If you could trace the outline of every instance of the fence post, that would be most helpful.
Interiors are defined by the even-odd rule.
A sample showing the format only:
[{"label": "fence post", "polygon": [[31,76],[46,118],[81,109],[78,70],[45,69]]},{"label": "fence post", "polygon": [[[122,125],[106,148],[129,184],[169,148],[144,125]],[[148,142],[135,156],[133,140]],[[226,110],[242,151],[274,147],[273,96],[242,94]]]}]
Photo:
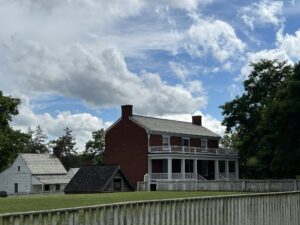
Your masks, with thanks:
[{"label": "fence post", "polygon": [[20,225],[20,216],[14,216],[13,219],[13,225]]},{"label": "fence post", "polygon": [[5,217],[1,218],[3,219],[3,225],[9,225],[10,223],[10,217]]}]

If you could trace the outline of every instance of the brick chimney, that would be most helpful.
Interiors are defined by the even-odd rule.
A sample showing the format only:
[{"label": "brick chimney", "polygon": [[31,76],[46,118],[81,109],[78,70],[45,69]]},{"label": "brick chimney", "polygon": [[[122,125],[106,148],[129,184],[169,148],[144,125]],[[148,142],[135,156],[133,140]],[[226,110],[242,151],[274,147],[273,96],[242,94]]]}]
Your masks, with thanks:
[{"label": "brick chimney", "polygon": [[196,116],[192,116],[192,123],[196,125],[202,126],[202,116],[198,115]]},{"label": "brick chimney", "polygon": [[122,118],[127,118],[132,116],[132,110],[133,106],[131,105],[123,105],[121,106],[122,112]]}]

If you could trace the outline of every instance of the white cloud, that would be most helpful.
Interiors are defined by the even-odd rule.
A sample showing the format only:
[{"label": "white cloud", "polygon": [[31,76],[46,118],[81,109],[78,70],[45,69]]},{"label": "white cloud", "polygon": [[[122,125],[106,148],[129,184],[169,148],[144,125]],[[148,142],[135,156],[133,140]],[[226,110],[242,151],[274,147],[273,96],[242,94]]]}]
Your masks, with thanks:
[{"label": "white cloud", "polygon": [[300,59],[300,29],[297,31],[296,31],[294,35],[288,34],[284,35],[279,42],[280,48],[282,48],[286,53],[289,57],[295,61],[299,61]]},{"label": "white cloud", "polygon": [[186,66],[180,63],[172,61],[170,61],[169,64],[169,66],[171,69],[180,80],[185,81],[187,77],[190,73],[190,72],[186,67]]},{"label": "white cloud", "polygon": [[[178,31],[169,24],[168,18],[159,18],[157,8],[177,9],[181,10],[185,13],[191,10],[196,10],[198,6],[209,4],[213,0],[165,0],[161,1],[135,0],[123,0],[125,1],[113,0],[109,1],[103,0],[75,0],[49,1],[21,0],[23,1],[12,0],[8,1],[0,0],[0,25],[1,29],[0,36],[0,43],[4,44],[12,39],[25,40],[30,40],[42,43],[52,48],[58,49],[66,44],[75,43],[88,43],[100,45],[108,47],[115,47],[127,57],[140,54],[149,49],[153,50],[157,49],[164,50],[176,53],[177,49],[182,46],[183,35],[182,31]],[[7,21],[10,21],[9,26],[7,26]]]},{"label": "white cloud", "polygon": [[85,143],[92,138],[92,132],[98,130],[102,128],[106,128],[112,124],[111,122],[105,122],[101,119],[90,114],[86,113],[81,113],[73,114],[67,111],[61,112],[56,116],[53,116],[48,113],[40,114],[35,114],[31,109],[30,103],[28,98],[23,96],[22,99],[22,103],[19,108],[19,115],[13,118],[12,126],[17,129],[21,129],[23,132],[27,132],[28,127],[34,128],[40,124],[41,127],[50,139],[55,139],[60,136],[64,134],[63,129],[69,127],[73,132],[74,137],[76,137],[76,141],[78,150],[83,152],[85,145]]},{"label": "white cloud", "polygon": [[233,27],[229,24],[225,22],[220,20],[204,19],[195,14],[190,14],[194,20],[194,24],[189,28],[188,32],[188,36],[190,40],[186,45],[187,50],[189,51],[191,55],[201,57],[210,54],[215,58],[222,63],[230,58],[238,58],[243,53],[246,46],[237,36]]},{"label": "white cloud", "polygon": [[200,92],[201,82],[194,83],[192,90],[189,84],[184,84],[172,86],[160,78],[159,74],[144,72],[140,74],[133,73],[129,71],[123,56],[120,52],[114,49],[91,48],[77,44],[61,52],[52,52],[50,49],[35,42],[20,43],[15,43],[12,48],[19,48],[18,52],[12,49],[9,59],[4,59],[3,66],[10,74],[11,83],[15,85],[10,88],[15,89],[30,96],[36,93],[43,92],[57,93],[63,96],[79,98],[89,104],[101,107],[109,107],[129,103],[134,104],[139,112],[142,112],[162,114],[170,112],[179,113],[194,111],[206,105],[206,98],[205,94]]},{"label": "white cloud", "polygon": [[263,0],[261,0],[261,1],[257,3],[257,2],[251,4],[251,5],[243,7],[239,12],[240,17],[246,25],[247,25],[252,29],[254,29],[255,25],[260,25],[271,24],[275,26],[280,26],[282,22],[283,18],[282,17],[283,1]]},{"label": "white cloud", "polygon": [[198,6],[199,5],[204,6],[213,2],[215,0],[157,0],[153,1],[149,1],[147,2],[152,2],[169,6],[173,8],[184,9],[190,11],[196,10]]},{"label": "white cloud", "polygon": [[298,62],[300,59],[300,45],[297,43],[300,43],[300,29],[293,34],[283,34],[283,30],[279,30],[277,33],[277,40],[275,44],[276,44],[277,48],[271,49],[266,49],[255,52],[251,52],[247,53],[247,63],[241,68],[241,72],[240,75],[235,79],[238,80],[244,80],[247,78],[251,71],[250,62],[257,62],[263,59],[286,61],[291,64]]},{"label": "white cloud", "polygon": [[211,130],[221,136],[223,136],[225,132],[225,128],[222,124],[221,126],[221,122],[210,115],[208,114],[204,115],[201,111],[196,111],[195,113],[191,114],[176,114],[160,116],[158,117],[168,119],[181,121],[188,122],[192,122],[192,115],[202,115],[202,125],[207,128]]}]

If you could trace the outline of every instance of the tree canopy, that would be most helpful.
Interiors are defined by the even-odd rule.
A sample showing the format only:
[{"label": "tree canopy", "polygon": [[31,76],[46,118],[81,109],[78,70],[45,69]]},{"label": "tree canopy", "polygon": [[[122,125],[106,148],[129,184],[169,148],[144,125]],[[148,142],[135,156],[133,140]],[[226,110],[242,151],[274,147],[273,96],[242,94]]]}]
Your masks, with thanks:
[{"label": "tree canopy", "polygon": [[39,125],[38,125],[35,130],[33,130],[30,128],[28,128],[27,134],[29,137],[29,139],[25,150],[24,148],[24,152],[31,153],[48,153],[49,151],[48,147],[47,146],[47,136]]},{"label": "tree canopy", "polygon": [[253,70],[249,75],[248,79],[244,81],[244,86],[245,92],[231,101],[226,103],[222,106],[224,118],[223,123],[226,127],[226,131],[229,137],[234,137],[233,141],[234,146],[239,152],[241,159],[241,166],[254,169],[256,173],[256,177],[274,177],[278,178],[293,177],[300,173],[300,169],[296,162],[300,160],[300,139],[299,130],[300,122],[299,118],[300,112],[300,64],[294,66],[290,65],[285,62],[272,61],[268,60],[261,60],[260,62],[251,64]]},{"label": "tree canopy", "polygon": [[75,137],[73,137],[72,131],[70,128],[66,127],[64,130],[65,133],[56,140],[52,140],[51,143],[53,146],[53,154],[54,154],[59,158],[66,169],[68,169],[72,166],[72,162],[71,161],[72,155],[77,155],[76,149],[75,144],[76,146]]},{"label": "tree canopy", "polygon": [[104,131],[105,130],[102,129],[92,132],[92,135],[93,139],[88,141],[85,146],[85,151],[83,152],[82,159],[84,161],[88,160],[89,161],[93,161],[93,163],[98,164],[102,164],[103,160],[104,144],[105,146],[104,135]]},{"label": "tree canopy", "polygon": [[15,158],[19,152],[22,152],[25,147],[27,142],[28,142],[29,136],[25,134],[20,131],[13,130],[10,126],[9,122],[13,119],[12,118],[18,114],[17,106],[21,103],[20,99],[2,95],[4,94],[0,90],[0,171],[4,170]]}]

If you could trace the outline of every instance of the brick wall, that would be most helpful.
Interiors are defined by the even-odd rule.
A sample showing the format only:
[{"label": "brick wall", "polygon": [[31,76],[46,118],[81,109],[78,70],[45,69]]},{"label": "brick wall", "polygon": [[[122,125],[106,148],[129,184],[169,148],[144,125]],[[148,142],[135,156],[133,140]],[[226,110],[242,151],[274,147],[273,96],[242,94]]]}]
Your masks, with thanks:
[{"label": "brick wall", "polygon": [[208,148],[218,148],[218,140],[208,140],[207,143]]},{"label": "brick wall", "polygon": [[162,146],[162,135],[152,134],[150,136],[150,146]]},{"label": "brick wall", "polygon": [[105,155],[104,164],[119,164],[122,170],[134,187],[136,187],[138,181],[142,181],[144,176],[147,172],[148,168],[147,152],[148,142],[148,138],[145,129],[136,124],[127,118],[123,118],[113,127],[107,131],[105,138]]}]

